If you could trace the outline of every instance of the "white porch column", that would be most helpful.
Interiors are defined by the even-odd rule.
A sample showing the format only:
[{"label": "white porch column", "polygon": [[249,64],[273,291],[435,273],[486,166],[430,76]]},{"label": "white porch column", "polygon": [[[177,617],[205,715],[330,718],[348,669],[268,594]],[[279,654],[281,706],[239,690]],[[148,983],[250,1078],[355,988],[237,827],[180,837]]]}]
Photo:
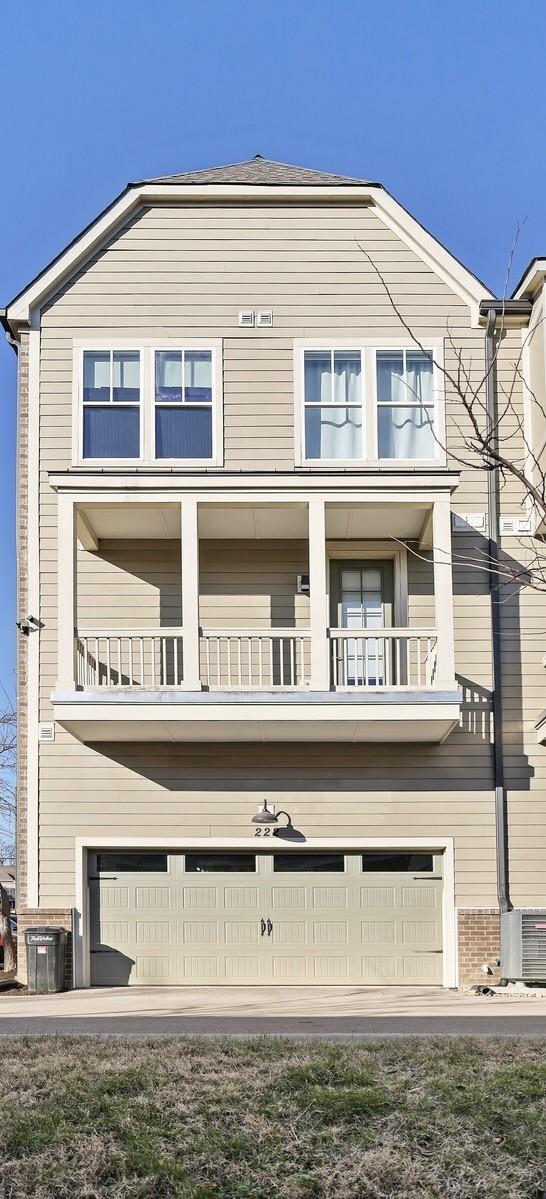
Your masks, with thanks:
[{"label": "white porch column", "polygon": [[310,597],[311,665],[311,690],[328,691],[330,684],[327,629],[328,625],[328,600],[326,546],[325,505],[324,500],[310,499],[308,506],[309,565]]},{"label": "white porch column", "polygon": [[183,647],[183,680],[184,688],[192,691],[201,689],[200,670],[199,619],[199,560],[198,509],[197,500],[188,496],[181,501],[182,605]]},{"label": "white porch column", "polygon": [[76,613],[76,581],[77,577],[76,534],[76,509],[72,496],[58,495],[58,506],[58,650],[57,689],[63,691],[74,691],[76,686],[76,654],[75,639],[77,618]]},{"label": "white porch column", "polygon": [[433,501],[433,518],[432,522],[433,542],[435,617],[437,636],[437,686],[453,689],[455,681],[453,593],[451,538],[451,517],[449,497],[443,497]]}]

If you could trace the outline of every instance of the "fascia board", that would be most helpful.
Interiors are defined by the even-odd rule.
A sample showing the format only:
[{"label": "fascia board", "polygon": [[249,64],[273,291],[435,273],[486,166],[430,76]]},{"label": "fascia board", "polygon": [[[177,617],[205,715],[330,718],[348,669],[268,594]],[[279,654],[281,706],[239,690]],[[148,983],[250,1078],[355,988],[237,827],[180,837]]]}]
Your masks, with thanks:
[{"label": "fascia board", "polygon": [[427,230],[392,196],[383,188],[369,188],[369,190],[379,217],[394,232],[471,308],[473,324],[479,325],[479,302],[488,298],[494,298],[493,293],[470,271],[432,234]]}]

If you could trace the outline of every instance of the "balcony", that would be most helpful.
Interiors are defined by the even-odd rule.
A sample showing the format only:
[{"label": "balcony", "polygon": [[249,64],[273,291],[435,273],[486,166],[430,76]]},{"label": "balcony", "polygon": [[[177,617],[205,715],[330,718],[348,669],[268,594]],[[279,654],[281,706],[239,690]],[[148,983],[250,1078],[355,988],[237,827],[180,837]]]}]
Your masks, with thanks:
[{"label": "balcony", "polygon": [[[73,573],[65,571],[59,605],[59,681],[52,697],[57,723],[82,741],[442,741],[459,721],[460,695],[454,677],[449,507],[445,498],[397,505],[387,512],[363,501],[346,504],[312,500],[277,504],[243,503],[228,510],[193,499],[167,508],[121,505],[118,510],[66,504],[65,523],[72,538]],[[349,589],[359,579],[360,593]],[[387,525],[397,532],[384,536]]]}]

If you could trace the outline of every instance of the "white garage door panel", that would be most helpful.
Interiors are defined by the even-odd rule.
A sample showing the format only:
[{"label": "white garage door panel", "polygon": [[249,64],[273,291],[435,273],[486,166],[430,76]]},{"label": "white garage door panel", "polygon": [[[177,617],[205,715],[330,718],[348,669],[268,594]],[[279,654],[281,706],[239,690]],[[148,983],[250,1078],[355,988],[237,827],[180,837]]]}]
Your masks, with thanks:
[{"label": "white garage door panel", "polygon": [[385,864],[400,868],[383,872],[379,856],[288,850],[278,852],[159,854],[105,852],[91,856],[90,892],[91,978],[93,985],[193,983],[226,984],[429,983],[442,983],[442,855],[389,854]]}]

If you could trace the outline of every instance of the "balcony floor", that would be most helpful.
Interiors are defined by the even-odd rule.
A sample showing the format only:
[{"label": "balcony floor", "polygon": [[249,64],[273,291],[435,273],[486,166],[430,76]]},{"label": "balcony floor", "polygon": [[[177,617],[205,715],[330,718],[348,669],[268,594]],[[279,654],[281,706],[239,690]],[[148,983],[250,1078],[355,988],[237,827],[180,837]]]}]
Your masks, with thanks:
[{"label": "balcony floor", "polygon": [[83,742],[325,742],[407,742],[440,743],[447,737],[459,721],[462,695],[459,690],[369,688],[361,692],[259,691],[194,692],[171,690],[125,689],[105,690],[98,691],[55,692],[52,697],[55,719],[62,727]]}]

